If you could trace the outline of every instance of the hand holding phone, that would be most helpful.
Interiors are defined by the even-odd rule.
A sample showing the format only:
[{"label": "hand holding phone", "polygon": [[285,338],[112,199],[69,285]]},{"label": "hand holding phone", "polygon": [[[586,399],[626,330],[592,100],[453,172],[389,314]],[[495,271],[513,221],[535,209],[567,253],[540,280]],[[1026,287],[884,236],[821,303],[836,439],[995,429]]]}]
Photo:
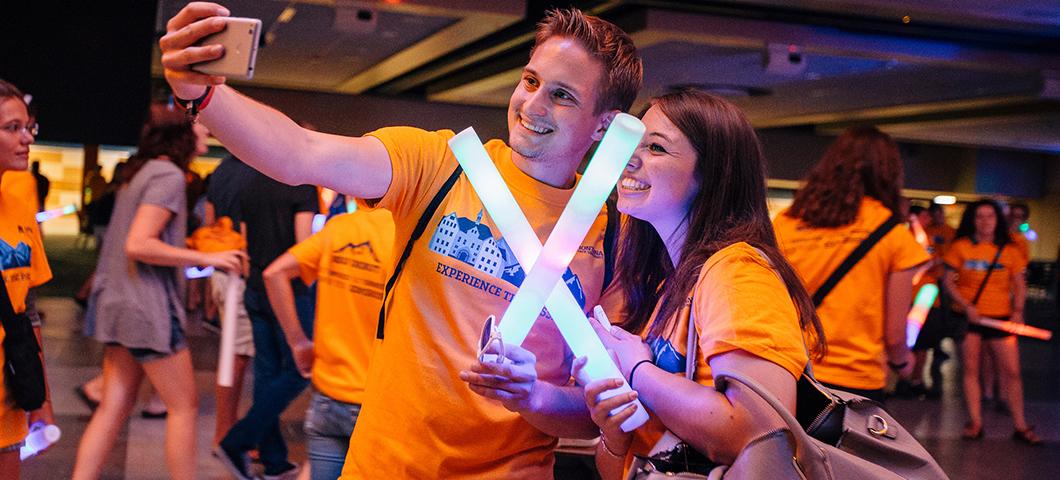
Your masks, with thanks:
[{"label": "hand holding phone", "polygon": [[191,65],[193,71],[209,75],[248,80],[253,77],[257,50],[260,39],[261,23],[259,19],[235,17],[229,17],[225,19],[225,28],[219,32],[208,35],[196,42],[196,46],[205,47],[220,44],[223,48],[223,53],[221,57],[216,59],[202,62]]}]

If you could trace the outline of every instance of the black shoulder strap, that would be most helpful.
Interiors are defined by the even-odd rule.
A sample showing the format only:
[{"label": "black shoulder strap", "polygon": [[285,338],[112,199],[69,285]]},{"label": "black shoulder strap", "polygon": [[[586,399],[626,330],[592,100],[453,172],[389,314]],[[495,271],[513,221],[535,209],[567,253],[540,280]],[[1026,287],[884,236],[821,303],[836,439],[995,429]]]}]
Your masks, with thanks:
[{"label": "black shoulder strap", "polygon": [[422,235],[426,228],[427,224],[462,173],[462,168],[459,164],[454,171],[433,198],[421,216],[410,237],[398,262],[385,287],[382,304],[379,311],[376,338],[383,339],[386,313],[386,305],[389,295],[409,256],[414,244]]},{"label": "black shoulder strap", "polygon": [[979,286],[976,293],[971,302],[971,305],[975,306],[984,290],[988,280],[996,267],[1003,249],[1007,243],[999,246],[992,262],[988,267],[986,274]]},{"label": "black shoulder strap", "polygon": [[898,215],[894,215],[884,222],[858,245],[813,295],[812,299],[815,306],[820,306],[825,298],[848,272],[889,232],[896,226],[901,223],[900,219]]},{"label": "black shoulder strap", "polygon": [[9,332],[14,330],[10,323],[14,320],[16,314],[14,310],[13,305],[6,288],[6,282],[3,277],[3,271],[0,269],[0,319],[5,330]]},{"label": "black shoulder strap", "polygon": [[605,268],[603,281],[601,291],[601,295],[605,292],[613,280],[616,251],[615,253],[617,231],[619,226],[619,216],[617,208],[617,198],[613,195],[608,198],[606,204],[607,224],[606,224],[604,240],[604,252]]}]

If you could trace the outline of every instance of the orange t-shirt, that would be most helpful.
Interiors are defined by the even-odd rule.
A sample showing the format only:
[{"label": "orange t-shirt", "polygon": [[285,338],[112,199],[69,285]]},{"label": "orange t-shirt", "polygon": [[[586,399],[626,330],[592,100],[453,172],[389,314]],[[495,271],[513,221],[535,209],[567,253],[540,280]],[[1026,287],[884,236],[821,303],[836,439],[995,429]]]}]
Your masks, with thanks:
[{"label": "orange t-shirt", "polygon": [[[933,259],[941,259],[945,252],[946,246],[952,241],[955,236],[955,229],[947,225],[932,225],[924,228],[929,240],[929,252]],[[928,283],[933,283],[937,282],[943,273],[944,268],[941,262],[929,269],[923,277],[918,287]]]},{"label": "orange t-shirt", "polygon": [[[957,272],[956,284],[958,292],[969,303],[974,297],[987,272],[989,266],[997,253],[997,246],[992,243],[978,243],[969,238],[959,238],[948,247],[944,259],[946,266]],[[1023,253],[1012,244],[1006,244],[998,260],[998,265],[991,274],[976,305],[979,314],[991,317],[1007,317],[1011,315],[1013,301],[1011,291],[1012,281],[1015,276],[1022,276],[1027,266],[1027,260]]]},{"label": "orange t-shirt", "polygon": [[[750,245],[740,242],[722,249],[710,257],[704,265],[692,294],[685,306],[677,312],[674,327],[664,338],[647,339],[654,353],[656,366],[677,375],[685,375],[689,318],[692,311],[698,338],[694,380],[702,385],[713,387],[714,383],[709,361],[714,356],[736,350],[741,350],[776,364],[788,371],[797,379],[802,373],[808,360],[797,311],[784,284],[764,258]],[[627,464],[634,455],[647,455],[667,429],[653,413],[647,423],[635,431]],[[641,335],[646,336],[657,319],[653,319]]]},{"label": "orange t-shirt", "polygon": [[1010,234],[1010,238],[1012,241],[1012,246],[1019,251],[1028,263],[1030,260],[1030,243],[1023,233],[1018,231]]},{"label": "orange t-shirt", "polygon": [[[551,479],[556,441],[495,401],[476,395],[458,376],[459,370],[468,369],[476,360],[481,329],[488,315],[502,316],[526,274],[487,213],[466,176],[462,174],[428,223],[423,236],[416,242],[387,303],[385,338],[378,346],[372,360],[362,410],[350,443],[342,478],[500,478]],[[458,165],[446,142],[455,134],[450,131],[429,132],[409,127],[391,127],[369,133],[386,145],[394,173],[389,190],[377,205],[392,211],[395,223],[395,251],[402,251],[426,206]],[[552,188],[526,175],[513,164],[510,147],[494,139],[484,146],[543,244],[574,190]],[[597,304],[604,270],[603,242],[607,216],[602,211],[583,242],[563,279],[585,310]],[[569,384],[572,356],[553,321],[541,316],[522,345],[537,356],[537,373],[540,380],[559,385]]]},{"label": "orange t-shirt", "polygon": [[[43,284],[52,278],[52,273],[48,264],[35,215],[37,211],[36,183],[32,176],[23,172],[5,172],[0,179],[0,265],[10,300],[15,313],[25,312],[25,299],[30,288]],[[0,447],[6,447],[22,441],[28,432],[25,411],[10,406],[3,380],[3,372],[0,370]],[[0,366],[4,363],[3,349],[0,349]],[[6,333],[0,325],[0,343]]]},{"label": "orange t-shirt", "polygon": [[[840,281],[817,309],[827,344],[827,353],[823,359],[814,361],[814,375],[823,382],[855,389],[873,390],[883,388],[886,382],[886,362],[884,333],[886,284],[889,274],[910,269],[927,262],[931,257],[906,228],[898,226],[885,235]],[[854,221],[847,225],[835,228],[813,228],[783,212],[774,219],[774,227],[781,250],[797,272],[811,294],[816,291],[858,245],[873,231],[892,216],[892,212],[875,199],[864,198]]]},{"label": "orange t-shirt", "polygon": [[361,404],[375,337],[377,319],[393,255],[394,226],[390,212],[382,209],[368,211],[361,209],[352,213],[335,216],[327,222],[322,230],[288,250],[298,261],[301,277],[307,285],[317,280],[317,298],[314,331],[314,362],[312,372],[312,382],[315,388],[328,397],[347,403]]}]

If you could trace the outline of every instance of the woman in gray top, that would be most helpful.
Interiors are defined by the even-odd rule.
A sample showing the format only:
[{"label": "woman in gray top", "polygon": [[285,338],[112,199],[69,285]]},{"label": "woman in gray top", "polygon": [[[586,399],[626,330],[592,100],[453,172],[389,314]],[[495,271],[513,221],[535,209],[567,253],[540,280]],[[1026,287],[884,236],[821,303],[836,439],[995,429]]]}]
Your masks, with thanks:
[{"label": "woman in gray top", "polygon": [[103,364],[104,383],[102,400],[88,425],[79,445],[73,479],[94,479],[100,476],[108,453],[132,409],[144,374],[156,388],[167,408],[166,457],[170,477],[176,479],[195,478],[195,428],[198,402],[191,359],[184,337],[183,267],[189,265],[209,265],[229,271],[240,271],[246,255],[239,251],[204,253],[185,248],[186,224],[185,171],[190,160],[206,151],[207,130],[180,114],[158,109],[142,133],[138,154],[125,169],[130,181],[118,192],[114,212],[101,253],[88,309],[89,323],[94,325],[93,337],[105,344]]}]

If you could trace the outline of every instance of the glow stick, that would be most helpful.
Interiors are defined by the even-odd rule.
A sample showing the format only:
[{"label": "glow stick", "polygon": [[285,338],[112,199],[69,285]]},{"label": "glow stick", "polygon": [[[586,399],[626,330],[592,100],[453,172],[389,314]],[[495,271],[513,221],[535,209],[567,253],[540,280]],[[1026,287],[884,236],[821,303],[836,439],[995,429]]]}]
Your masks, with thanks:
[{"label": "glow stick", "polygon": [[48,424],[38,421],[31,426],[29,434],[25,437],[23,446],[20,447],[20,460],[24,460],[36,455],[58,441],[61,437],[61,431],[58,426],[52,424]]},{"label": "glow stick", "polygon": [[187,279],[197,279],[210,277],[215,271],[214,267],[208,266],[201,268],[194,266],[190,267],[186,267],[185,271],[185,275]]},{"label": "glow stick", "polygon": [[916,341],[921,330],[926,321],[927,316],[937,297],[939,292],[938,286],[933,283],[923,285],[916,296],[912,307],[907,317],[907,346],[911,348],[915,345]]},{"label": "glow stick", "polygon": [[1053,335],[1051,331],[1024,324],[1016,323],[1009,321],[1005,321],[987,317],[980,317],[979,322],[980,325],[1004,331],[1013,334],[1043,340],[1050,340]]},{"label": "glow stick", "polygon": [[221,339],[218,366],[218,385],[225,387],[233,386],[236,330],[239,283],[236,277],[237,273],[226,272],[227,277],[225,282],[224,303],[221,320],[222,324]]},{"label": "glow stick", "polygon": [[[645,128],[639,120],[629,115],[619,114],[612,122],[541,251],[537,262],[532,266],[501,320],[499,328],[506,342],[521,344],[544,306],[546,297],[558,283],[565,286],[562,277],[588,231],[599,215],[600,211],[641,139]],[[586,333],[596,336],[589,327]]]},{"label": "glow stick", "polygon": [[77,208],[75,204],[70,204],[63,207],[43,211],[36,213],[36,221],[39,223],[56,218],[77,212]]},{"label": "glow stick", "polygon": [[[473,129],[469,128],[449,140],[450,147],[459,161],[486,209],[520,263],[527,269],[533,269],[542,248],[540,242],[496,168]],[[587,318],[570,291],[562,281],[553,287],[545,303],[559,330],[575,355],[588,357],[582,372],[592,380],[607,378],[624,379],[621,387],[601,395],[601,399],[631,391],[628,385],[588,323]],[[638,410],[622,424],[622,430],[629,432],[646,422],[648,417],[640,401],[634,401],[638,406]],[[624,114],[619,114],[616,119],[621,125],[629,122],[620,118],[629,117],[639,124],[639,120]],[[640,136],[644,127],[640,124]],[[585,174],[581,181],[587,180]]]}]

